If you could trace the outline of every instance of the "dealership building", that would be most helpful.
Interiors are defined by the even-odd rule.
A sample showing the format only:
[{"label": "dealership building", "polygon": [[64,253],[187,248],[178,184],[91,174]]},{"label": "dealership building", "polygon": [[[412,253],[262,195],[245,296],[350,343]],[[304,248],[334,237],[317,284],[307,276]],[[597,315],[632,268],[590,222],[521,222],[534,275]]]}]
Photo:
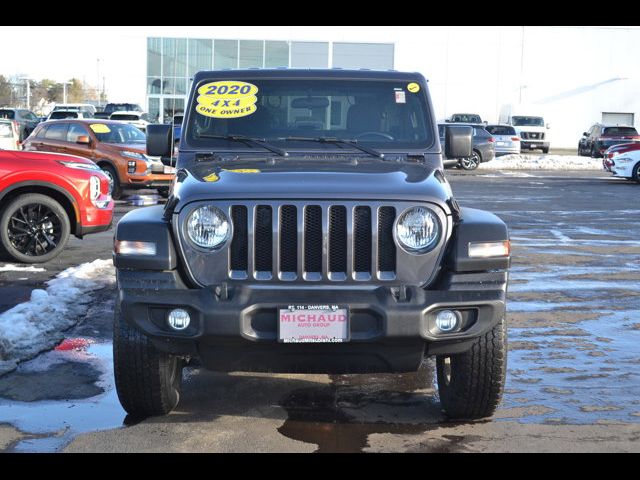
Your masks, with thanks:
[{"label": "dealership building", "polygon": [[145,37],[146,49],[145,104],[149,112],[165,120],[184,110],[192,76],[198,70],[248,68],[347,68],[392,69],[420,72],[428,79],[437,119],[442,120],[454,113],[476,113],[489,122],[498,122],[501,109],[508,105],[523,104],[545,117],[552,147],[576,147],[581,134],[598,121],[640,126],[640,62],[632,61],[640,47],[640,29],[631,27],[250,27],[238,35],[238,27],[194,27],[192,39],[173,35]]}]

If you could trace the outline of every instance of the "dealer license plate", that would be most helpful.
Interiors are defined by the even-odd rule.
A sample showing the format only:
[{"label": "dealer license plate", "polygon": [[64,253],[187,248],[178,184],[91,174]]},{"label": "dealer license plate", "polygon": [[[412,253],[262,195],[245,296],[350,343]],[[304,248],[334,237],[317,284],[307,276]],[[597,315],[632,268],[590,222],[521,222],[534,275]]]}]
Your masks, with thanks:
[{"label": "dealer license plate", "polygon": [[292,305],[279,309],[278,335],[280,342],[289,343],[340,343],[349,341],[349,329],[348,308],[332,305]]},{"label": "dealer license plate", "polygon": [[168,166],[164,166],[164,174],[175,174],[176,172],[176,168],[174,167]]},{"label": "dealer license plate", "polygon": [[506,142],[502,141],[498,141],[497,143],[496,141],[496,146],[505,146],[506,144]]}]

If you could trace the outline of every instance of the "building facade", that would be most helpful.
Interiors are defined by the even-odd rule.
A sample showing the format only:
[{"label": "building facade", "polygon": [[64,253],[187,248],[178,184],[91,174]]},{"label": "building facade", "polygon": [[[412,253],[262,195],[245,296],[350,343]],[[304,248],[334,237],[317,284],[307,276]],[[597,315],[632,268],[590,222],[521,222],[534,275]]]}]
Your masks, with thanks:
[{"label": "building facade", "polygon": [[268,40],[216,39],[148,37],[147,45],[146,106],[149,113],[161,122],[171,119],[173,115],[183,113],[187,96],[190,88],[190,80],[197,71],[210,70],[260,68],[367,68],[381,70],[394,69],[394,51],[395,47],[393,43],[374,43]]}]

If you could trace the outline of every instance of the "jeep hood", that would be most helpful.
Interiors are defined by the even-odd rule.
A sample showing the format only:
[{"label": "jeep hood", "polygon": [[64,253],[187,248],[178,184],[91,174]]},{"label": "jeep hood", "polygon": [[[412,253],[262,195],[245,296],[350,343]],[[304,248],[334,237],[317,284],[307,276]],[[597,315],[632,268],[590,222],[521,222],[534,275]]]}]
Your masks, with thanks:
[{"label": "jeep hood", "polygon": [[452,195],[450,187],[442,171],[426,163],[373,159],[369,160],[355,159],[339,161],[331,160],[312,160],[287,158],[256,161],[239,160],[223,162],[207,162],[189,165],[189,169],[181,169],[178,173],[172,206],[177,212],[185,205],[193,201],[224,199],[320,199],[404,200],[427,201],[439,204],[449,214],[447,202]]}]

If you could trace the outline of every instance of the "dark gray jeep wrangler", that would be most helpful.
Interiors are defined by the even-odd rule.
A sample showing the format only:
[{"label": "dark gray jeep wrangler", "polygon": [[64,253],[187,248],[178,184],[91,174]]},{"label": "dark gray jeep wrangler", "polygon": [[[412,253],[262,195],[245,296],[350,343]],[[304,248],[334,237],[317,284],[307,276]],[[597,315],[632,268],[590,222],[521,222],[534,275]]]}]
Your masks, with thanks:
[{"label": "dark gray jeep wrangler", "polygon": [[[416,73],[332,70],[245,70],[196,73],[185,116],[177,163],[177,177],[167,204],[129,212],[117,225],[114,256],[118,288],[114,334],[114,358],[117,393],[125,410],[136,417],[169,413],[179,402],[183,366],[192,359],[207,368],[223,371],[358,373],[417,371],[426,355],[436,357],[440,401],[447,415],[454,418],[478,418],[492,415],[501,398],[506,370],[505,297],[510,256],[508,232],[504,222],[488,212],[458,206],[443,172],[441,145],[425,78]],[[446,157],[463,157],[471,154],[471,128],[449,125],[446,135]],[[170,156],[174,145],[170,125],[149,125],[147,151],[151,156]]]}]

